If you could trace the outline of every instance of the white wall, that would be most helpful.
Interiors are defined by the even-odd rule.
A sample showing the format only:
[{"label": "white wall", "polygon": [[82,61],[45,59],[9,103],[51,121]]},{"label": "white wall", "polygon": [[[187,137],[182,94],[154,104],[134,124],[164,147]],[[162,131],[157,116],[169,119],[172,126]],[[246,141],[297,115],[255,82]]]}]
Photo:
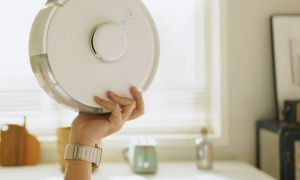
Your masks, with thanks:
[{"label": "white wall", "polygon": [[229,158],[235,158],[247,161],[251,163],[255,163],[255,121],[262,118],[275,118],[275,106],[272,62],[271,51],[271,41],[269,19],[270,15],[275,13],[286,14],[300,14],[300,0],[228,0],[227,8],[228,18],[227,16],[228,36],[229,80],[230,130],[230,146],[218,150],[216,155]]}]

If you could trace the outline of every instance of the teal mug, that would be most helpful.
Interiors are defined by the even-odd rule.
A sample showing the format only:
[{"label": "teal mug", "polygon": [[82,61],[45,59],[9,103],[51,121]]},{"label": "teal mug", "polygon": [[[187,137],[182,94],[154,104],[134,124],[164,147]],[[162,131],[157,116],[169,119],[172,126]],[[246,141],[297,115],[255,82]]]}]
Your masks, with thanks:
[{"label": "teal mug", "polygon": [[154,140],[152,139],[138,139],[132,141],[129,148],[127,148],[124,152],[124,157],[129,163],[133,171],[134,172],[138,174],[152,174],[157,172],[157,161],[156,144]]}]

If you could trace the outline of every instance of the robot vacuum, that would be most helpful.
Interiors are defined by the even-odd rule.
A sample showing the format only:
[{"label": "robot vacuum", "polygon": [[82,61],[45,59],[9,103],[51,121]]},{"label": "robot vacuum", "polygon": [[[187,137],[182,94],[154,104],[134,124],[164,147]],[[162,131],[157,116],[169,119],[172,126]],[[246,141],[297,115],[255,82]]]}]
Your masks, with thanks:
[{"label": "robot vacuum", "polygon": [[46,93],[51,97],[59,104],[79,112],[100,113],[107,112],[93,101],[93,97],[96,96],[106,99],[106,93],[109,89],[122,96],[131,97],[129,90],[130,86],[135,86],[142,92],[146,91],[150,85],[157,71],[159,60],[159,40],[157,30],[153,20],[149,12],[140,0],[49,0],[46,7],[39,12],[33,24],[30,36],[30,46],[29,50],[31,66],[37,80]]}]

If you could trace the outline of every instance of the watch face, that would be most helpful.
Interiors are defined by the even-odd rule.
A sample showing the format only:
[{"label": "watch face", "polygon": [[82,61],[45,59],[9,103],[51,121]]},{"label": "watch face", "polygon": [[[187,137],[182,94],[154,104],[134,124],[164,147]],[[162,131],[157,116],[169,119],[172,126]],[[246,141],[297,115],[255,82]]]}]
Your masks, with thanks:
[{"label": "watch face", "polygon": [[159,40],[156,28],[152,18],[149,12],[140,0],[91,0],[87,1],[77,0],[70,0],[66,1],[53,1],[52,5],[42,10],[38,15],[33,25],[30,40],[30,58],[33,70],[39,83],[48,94],[57,102],[76,111],[80,111],[98,113],[106,112],[94,102],[92,97],[96,95],[106,99],[106,91],[111,90],[122,96],[131,97],[129,90],[130,86],[135,86],[141,91],[146,91],[153,79],[158,66],[159,56]]}]

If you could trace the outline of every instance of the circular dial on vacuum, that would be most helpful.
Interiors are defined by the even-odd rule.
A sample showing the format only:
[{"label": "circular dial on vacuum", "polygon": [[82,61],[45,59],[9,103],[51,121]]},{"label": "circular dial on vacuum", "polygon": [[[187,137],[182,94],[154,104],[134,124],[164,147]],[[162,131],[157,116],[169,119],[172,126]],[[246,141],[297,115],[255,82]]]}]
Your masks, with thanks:
[{"label": "circular dial on vacuum", "polygon": [[91,38],[91,47],[94,54],[97,58],[105,62],[111,62],[115,61],[119,59],[126,53],[127,47],[127,37],[125,32],[118,26],[114,24],[110,24],[106,23],[98,26],[93,30]]}]

